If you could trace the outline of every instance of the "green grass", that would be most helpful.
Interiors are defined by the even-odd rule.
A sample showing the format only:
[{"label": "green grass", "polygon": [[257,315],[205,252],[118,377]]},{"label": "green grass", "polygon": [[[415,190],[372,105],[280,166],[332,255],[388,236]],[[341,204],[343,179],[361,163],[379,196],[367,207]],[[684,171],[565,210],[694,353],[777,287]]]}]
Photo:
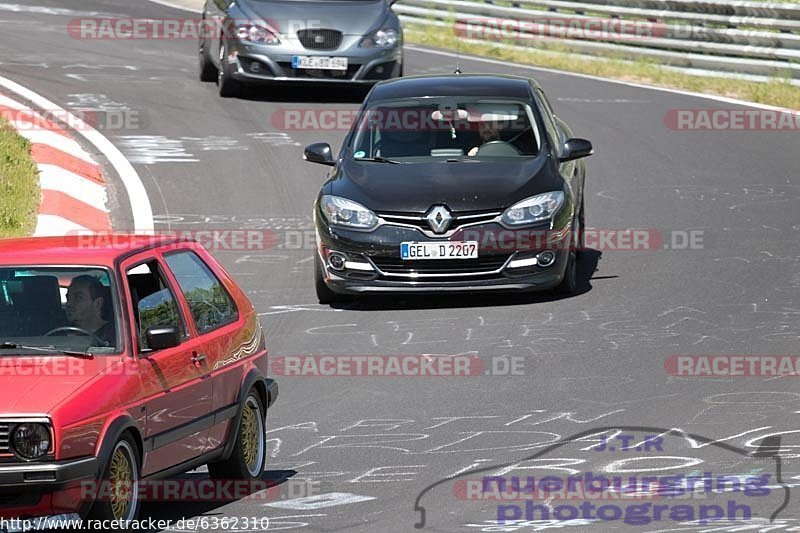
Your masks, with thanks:
[{"label": "green grass", "polygon": [[[784,79],[776,78],[764,83],[717,77],[696,76],[685,74],[668,69],[653,61],[646,59],[631,61],[609,58],[593,58],[589,59],[563,54],[569,51],[568,46],[540,43],[528,50],[520,50],[502,47],[492,43],[469,43],[462,40],[458,46],[461,53],[518,63],[598,76],[608,78],[718,95],[793,109],[800,110],[800,87],[794,86]],[[456,37],[452,31],[433,31],[419,24],[409,24],[404,31],[406,42],[455,50],[457,43]]]},{"label": "green grass", "polygon": [[0,238],[27,236],[32,234],[35,229],[36,217],[40,200],[40,192],[37,168],[30,154],[30,143],[18,133],[0,116]]}]

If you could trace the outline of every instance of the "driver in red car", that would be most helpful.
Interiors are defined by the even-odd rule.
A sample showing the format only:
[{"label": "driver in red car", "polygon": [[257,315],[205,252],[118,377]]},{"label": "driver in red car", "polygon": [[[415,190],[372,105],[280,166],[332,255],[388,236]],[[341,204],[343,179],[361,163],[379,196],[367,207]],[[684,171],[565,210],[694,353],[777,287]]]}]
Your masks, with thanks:
[{"label": "driver in red car", "polygon": [[107,302],[107,290],[96,277],[88,275],[80,275],[73,279],[67,291],[65,313],[70,325],[81,329],[94,335],[107,346],[112,346],[116,345],[115,336],[115,328],[113,322],[105,319],[108,315],[107,310],[110,306],[110,302]]}]

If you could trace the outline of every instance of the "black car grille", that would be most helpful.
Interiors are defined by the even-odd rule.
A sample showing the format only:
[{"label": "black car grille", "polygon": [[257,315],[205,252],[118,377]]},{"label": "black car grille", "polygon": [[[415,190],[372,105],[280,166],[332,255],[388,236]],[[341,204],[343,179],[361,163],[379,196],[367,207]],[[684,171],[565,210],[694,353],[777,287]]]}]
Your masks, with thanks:
[{"label": "black car grille", "polygon": [[412,260],[404,260],[394,257],[374,256],[370,258],[377,267],[386,274],[419,274],[444,276],[460,274],[466,274],[478,276],[488,274],[501,268],[509,258],[510,254],[497,254],[474,259]]},{"label": "black car grille", "polygon": [[338,48],[341,44],[343,37],[342,32],[336,30],[324,29],[307,29],[296,32],[301,43],[305,48],[315,50],[333,50]]},{"label": "black car grille", "polygon": [[[465,225],[482,223],[491,221],[498,216],[501,212],[486,212],[488,213],[464,214],[459,214],[453,213],[454,218],[448,227],[447,232]],[[386,222],[414,226],[430,232],[433,231],[429,225],[428,221],[418,215],[404,215],[388,213],[378,213]]]}]

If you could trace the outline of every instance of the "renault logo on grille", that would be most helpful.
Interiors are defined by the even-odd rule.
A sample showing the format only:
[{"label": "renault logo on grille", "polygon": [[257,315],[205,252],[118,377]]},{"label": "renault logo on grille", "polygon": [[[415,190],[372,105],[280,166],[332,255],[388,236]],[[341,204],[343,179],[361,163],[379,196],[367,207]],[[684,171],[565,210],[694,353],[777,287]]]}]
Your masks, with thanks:
[{"label": "renault logo on grille", "polygon": [[445,206],[439,205],[431,208],[425,217],[432,230],[436,233],[444,233],[448,228],[453,219],[449,210]]}]

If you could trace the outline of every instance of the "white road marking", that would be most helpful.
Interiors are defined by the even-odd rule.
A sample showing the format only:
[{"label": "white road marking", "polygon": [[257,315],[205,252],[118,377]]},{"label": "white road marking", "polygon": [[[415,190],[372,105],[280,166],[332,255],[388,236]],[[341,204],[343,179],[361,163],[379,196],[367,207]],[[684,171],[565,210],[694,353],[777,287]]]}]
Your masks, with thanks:
[{"label": "white road marking", "polygon": [[108,212],[106,206],[107,198],[106,189],[101,185],[55,165],[41,164],[38,167],[40,173],[39,177],[41,189],[61,192],[79,201],[104,212]]},{"label": "white road marking", "polygon": [[344,505],[373,500],[375,501],[376,497],[358,495],[350,493],[342,493],[334,492],[289,500],[281,501],[265,504],[267,506],[275,508],[298,510],[313,510],[341,505]]},{"label": "white road marking", "polygon": [[37,220],[37,226],[33,236],[35,237],[46,236],[66,235],[67,233],[81,231],[89,231],[88,229],[69,220],[55,215],[45,215],[39,214]]},{"label": "white road marking", "polygon": [[[154,227],[152,208],[145,188],[138,174],[131,164],[117,148],[102,134],[76,117],[72,117],[70,122],[77,125],[76,131],[88,141],[106,157],[117,173],[125,188],[131,205],[134,223],[134,231],[152,231]],[[4,77],[0,77],[0,86],[17,94],[44,109],[56,110],[60,112],[67,113],[64,109],[38,94]]]}]

